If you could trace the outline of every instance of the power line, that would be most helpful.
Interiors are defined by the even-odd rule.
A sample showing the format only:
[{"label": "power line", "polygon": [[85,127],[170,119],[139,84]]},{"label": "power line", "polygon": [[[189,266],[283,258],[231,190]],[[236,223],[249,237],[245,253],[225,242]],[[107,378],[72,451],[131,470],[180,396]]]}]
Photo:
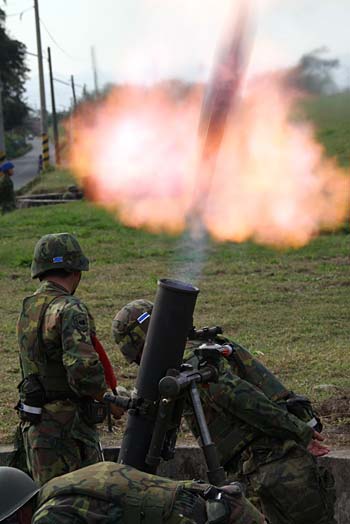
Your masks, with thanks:
[{"label": "power line", "polygon": [[20,11],[15,13],[11,13],[9,14],[5,13],[6,17],[7,18],[17,16],[19,15],[20,19],[21,20],[24,13],[25,13],[33,9],[33,6],[30,6],[30,7],[23,9]]},{"label": "power line", "polygon": [[39,56],[35,53],[29,52],[30,51],[25,51],[25,54],[32,56],[38,57]]},{"label": "power line", "polygon": [[65,81],[55,78],[53,78],[54,81],[67,86],[71,87],[71,84]]},{"label": "power line", "polygon": [[[55,76],[53,79],[54,81],[67,86],[70,87],[71,87],[71,83],[68,82],[57,78]],[[80,87],[78,88],[84,89],[84,86],[80,84],[75,83],[75,86]]]},{"label": "power line", "polygon": [[[36,53],[30,52],[26,50],[25,49],[25,54],[29,55],[30,56],[37,57],[40,56]],[[42,57],[46,59],[47,61],[48,59],[48,57],[44,54],[42,54]]]},{"label": "power line", "polygon": [[53,36],[46,25],[42,18],[40,18],[40,21],[48,35],[52,41],[60,51],[64,53],[66,56],[72,60],[77,61],[81,61],[71,55],[63,48],[62,47]]}]

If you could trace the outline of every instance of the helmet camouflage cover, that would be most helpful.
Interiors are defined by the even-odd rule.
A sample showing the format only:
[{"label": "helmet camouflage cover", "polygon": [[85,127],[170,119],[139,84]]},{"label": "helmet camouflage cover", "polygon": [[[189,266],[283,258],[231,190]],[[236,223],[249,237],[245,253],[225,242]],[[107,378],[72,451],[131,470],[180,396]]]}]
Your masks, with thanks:
[{"label": "helmet camouflage cover", "polygon": [[152,302],[144,299],[139,299],[131,302],[124,306],[116,315],[112,322],[112,334],[115,341],[126,360],[131,363],[135,362],[139,363],[149,324],[149,321],[153,306]]},{"label": "helmet camouflage cover", "polygon": [[89,259],[83,253],[78,241],[75,236],[69,233],[61,233],[59,234],[49,234],[42,237],[35,246],[33,259],[31,267],[31,274],[32,278],[36,278],[47,271],[59,269],[63,269],[69,272],[78,271],[89,271]]}]

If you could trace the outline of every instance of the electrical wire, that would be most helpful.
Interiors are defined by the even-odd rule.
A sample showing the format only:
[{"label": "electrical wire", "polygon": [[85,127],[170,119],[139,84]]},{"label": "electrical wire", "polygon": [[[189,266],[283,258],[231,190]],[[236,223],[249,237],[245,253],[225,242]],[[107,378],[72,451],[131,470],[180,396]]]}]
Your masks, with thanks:
[{"label": "electrical wire", "polygon": [[[65,85],[69,87],[71,87],[71,83],[54,77],[53,80],[58,83]],[[76,83],[74,83],[75,87],[77,87],[83,90],[84,88],[84,86],[80,84]]]},{"label": "electrical wire", "polygon": [[80,60],[74,57],[67,52],[57,41],[53,36],[46,25],[42,18],[40,18],[40,22],[43,26],[46,32],[52,41],[60,51],[66,55],[66,56],[72,60],[76,61],[80,61]]},{"label": "electrical wire", "polygon": [[20,11],[15,13],[11,13],[9,14],[5,13],[6,18],[17,16],[19,15],[20,20],[22,20],[22,18],[23,14],[33,9],[34,7],[35,6],[30,6],[30,7],[23,9]]},{"label": "electrical wire", "polygon": [[54,81],[67,86],[71,87],[71,84],[65,81],[55,78],[53,78]]}]

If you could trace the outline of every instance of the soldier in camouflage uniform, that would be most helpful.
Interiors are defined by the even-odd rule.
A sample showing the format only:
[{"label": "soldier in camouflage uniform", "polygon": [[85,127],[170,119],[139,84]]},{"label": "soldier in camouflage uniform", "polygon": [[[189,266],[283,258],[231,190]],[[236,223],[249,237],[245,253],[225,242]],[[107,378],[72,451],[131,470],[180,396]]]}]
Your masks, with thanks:
[{"label": "soldier in camouflage uniform", "polygon": [[24,473],[17,469],[4,467],[0,468],[0,490],[2,495],[0,503],[0,523],[10,517],[12,522],[24,524],[67,524],[71,523],[132,524],[264,524],[264,518],[244,497],[238,483],[223,487],[219,490],[207,484],[201,484],[190,481],[174,481],[141,472],[129,466],[106,462],[81,469],[51,480],[39,492],[39,487]]},{"label": "soldier in camouflage uniform", "polygon": [[[76,238],[68,233],[46,235],[41,238],[35,248],[31,271],[32,278],[39,278],[41,284],[34,294],[24,299],[17,327],[22,377],[19,387],[20,399],[18,410],[22,421],[21,426],[28,470],[36,482],[43,484],[54,477],[102,460],[96,422],[103,418],[101,401],[106,388],[104,371],[90,338],[95,332],[95,324],[87,308],[74,294],[81,277],[81,272],[89,270],[89,261],[84,255]],[[121,416],[122,410],[113,410],[116,417]]]},{"label": "soldier in camouflage uniform", "polygon": [[0,205],[2,214],[12,211],[16,208],[16,201],[13,180],[12,182],[12,177],[14,173],[14,164],[11,162],[5,162],[0,169]]},{"label": "soldier in camouflage uniform", "polygon": [[[210,433],[219,453],[221,464],[231,479],[240,480],[246,487],[248,497],[261,509],[272,524],[335,524],[334,515],[335,490],[333,477],[326,469],[318,466],[315,457],[328,453],[328,449],[320,444],[319,440],[323,440],[317,431],[318,427],[310,403],[304,398],[298,397],[284,387],[276,377],[248,351],[223,336],[217,335],[209,342],[221,346],[227,344],[231,353],[229,357],[220,357],[216,364],[219,371],[219,381],[206,387],[198,386]],[[152,302],[138,299],[128,304],[117,313],[112,324],[113,337],[119,348],[128,361],[139,363],[152,309]],[[194,350],[203,344],[203,340],[189,340],[185,352],[185,361],[197,368],[199,357],[194,354]],[[198,431],[192,411],[186,413],[186,419],[194,435],[198,438]]]}]

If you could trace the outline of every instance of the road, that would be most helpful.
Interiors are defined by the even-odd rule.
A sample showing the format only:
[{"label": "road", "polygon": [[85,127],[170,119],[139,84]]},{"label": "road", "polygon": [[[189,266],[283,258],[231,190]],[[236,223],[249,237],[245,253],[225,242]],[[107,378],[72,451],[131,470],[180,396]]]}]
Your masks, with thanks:
[{"label": "road", "polygon": [[[15,166],[15,172],[13,178],[14,185],[15,191],[30,182],[38,173],[38,159],[41,152],[41,138],[35,138],[32,142],[32,149],[26,154],[22,156],[12,160]],[[53,149],[50,145],[50,158],[52,162]]]}]

